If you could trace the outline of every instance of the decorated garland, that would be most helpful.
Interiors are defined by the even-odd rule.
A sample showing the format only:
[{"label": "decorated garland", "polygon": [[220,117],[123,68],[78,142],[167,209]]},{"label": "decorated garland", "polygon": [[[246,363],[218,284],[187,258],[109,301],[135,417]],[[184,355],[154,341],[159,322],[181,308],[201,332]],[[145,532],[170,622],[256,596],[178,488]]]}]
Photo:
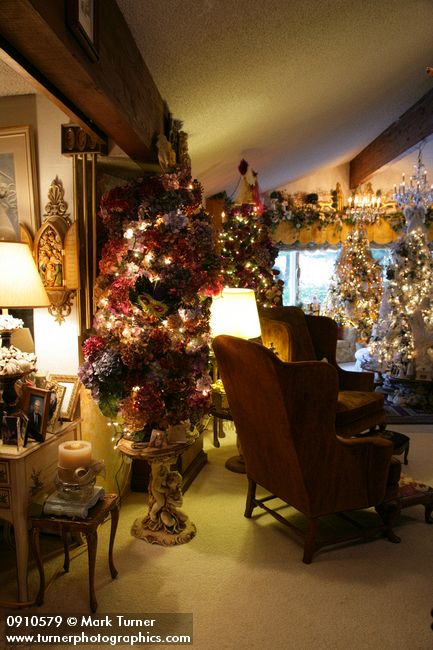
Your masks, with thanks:
[{"label": "decorated garland", "polygon": [[[319,201],[317,194],[308,194],[300,192],[293,196],[280,192],[272,192],[270,196],[271,208],[270,228],[273,233],[280,224],[287,223],[298,230],[315,226],[320,229],[329,226],[333,226],[339,230],[345,225],[355,225],[355,219],[345,211],[344,207],[337,203],[334,190],[330,190],[330,196],[331,200],[325,204]],[[389,210],[380,217],[387,221],[392,229],[397,233],[401,233],[405,226],[405,219],[402,210]],[[429,208],[426,213],[425,223],[427,227],[433,223],[433,209]]]}]

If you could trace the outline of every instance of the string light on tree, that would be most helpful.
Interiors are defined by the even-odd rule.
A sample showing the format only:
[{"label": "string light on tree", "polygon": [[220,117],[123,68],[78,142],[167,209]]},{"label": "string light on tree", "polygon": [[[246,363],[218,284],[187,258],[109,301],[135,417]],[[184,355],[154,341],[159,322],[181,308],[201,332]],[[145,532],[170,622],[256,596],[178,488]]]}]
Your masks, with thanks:
[{"label": "string light on tree", "polygon": [[[368,366],[389,374],[393,377],[425,379],[429,380],[433,378],[432,330],[433,326],[433,260],[428,245],[426,231],[421,221],[425,211],[422,206],[405,208],[405,214],[408,224],[408,232],[399,239],[392,247],[390,261],[386,269],[387,285],[383,298],[378,323],[374,331],[369,347],[369,355]],[[423,329],[423,337],[416,335]],[[430,338],[430,345],[425,344]]]},{"label": "string light on tree", "polygon": [[201,208],[201,188],[197,182],[185,184],[180,174],[168,173],[160,177],[146,178],[109,191],[101,201],[100,216],[108,232],[108,239],[103,248],[96,288],[99,299],[94,320],[94,333],[83,345],[84,361],[79,371],[81,381],[97,402],[102,413],[116,422],[115,431],[121,428],[121,435],[133,436],[137,440],[149,440],[152,428],[163,429],[181,422],[197,423],[210,406],[210,379],[207,367],[209,348],[209,315],[211,296],[220,292],[222,287],[219,259],[216,253],[210,216]]},{"label": "string light on tree", "polygon": [[340,253],[336,261],[334,272],[326,298],[324,312],[342,325],[357,328],[359,341],[368,341],[371,334],[372,328],[377,319],[383,290],[381,267],[373,258],[365,229],[357,228],[342,245]]},{"label": "string light on tree", "polygon": [[265,210],[260,198],[256,172],[252,171],[247,162],[243,159],[238,168],[241,175],[240,180],[240,185],[236,199],[236,205],[228,208],[224,213],[222,229],[219,236],[219,244],[221,255],[221,263],[224,280],[226,285],[235,288],[249,288],[255,291],[257,302],[264,307],[280,305],[282,300],[283,281],[278,279],[279,271],[273,268],[278,254],[278,248],[273,244],[270,234],[270,227],[272,223],[273,212]]}]

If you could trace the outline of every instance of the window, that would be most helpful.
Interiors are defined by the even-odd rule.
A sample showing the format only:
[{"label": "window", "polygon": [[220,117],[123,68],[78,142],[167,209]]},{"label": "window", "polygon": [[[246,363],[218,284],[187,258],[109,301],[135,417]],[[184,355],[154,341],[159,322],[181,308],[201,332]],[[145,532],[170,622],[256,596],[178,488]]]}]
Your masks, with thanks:
[{"label": "window", "polygon": [[[334,269],[339,250],[327,249],[317,249],[313,250],[291,251],[280,251],[274,266],[280,271],[280,278],[284,281],[283,298],[283,305],[306,305],[317,301],[323,306]],[[372,248],[372,254],[375,260],[379,261],[382,265],[387,261],[388,249],[384,248]]]}]

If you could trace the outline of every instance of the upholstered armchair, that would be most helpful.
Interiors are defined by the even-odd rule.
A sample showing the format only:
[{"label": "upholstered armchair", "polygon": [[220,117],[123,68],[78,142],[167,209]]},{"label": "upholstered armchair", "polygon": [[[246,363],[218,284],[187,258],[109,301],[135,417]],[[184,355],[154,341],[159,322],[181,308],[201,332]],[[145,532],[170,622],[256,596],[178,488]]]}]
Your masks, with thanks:
[{"label": "upholstered armchair", "polygon": [[263,344],[273,350],[282,361],[301,361],[326,359],[337,371],[339,388],[336,415],[336,430],[338,435],[349,437],[378,428],[385,429],[385,420],[384,399],[382,394],[374,392],[374,374],[369,372],[353,372],[342,369],[336,362],[337,335],[338,331],[336,322],[329,317],[306,315],[300,308],[289,306],[265,309],[260,310],[261,333]]},{"label": "upholstered armchair", "polygon": [[[380,437],[343,439],[335,435],[335,420],[338,391],[338,372],[330,363],[317,361],[285,363],[263,345],[234,337],[222,335],[214,338],[213,347],[235,425],[242,446],[249,486],[246,504],[245,516],[250,518],[255,507],[259,506],[292,528],[290,522],[266,505],[270,498],[278,497],[305,515],[310,522],[304,542],[304,563],[310,563],[315,551],[325,544],[317,542],[316,535],[319,517],[377,506],[397,495],[400,463],[392,458],[392,443]],[[326,544],[373,535],[384,530],[392,541],[400,541],[377,516],[378,526],[334,539]],[[256,498],[256,484],[272,494],[260,500]]]}]

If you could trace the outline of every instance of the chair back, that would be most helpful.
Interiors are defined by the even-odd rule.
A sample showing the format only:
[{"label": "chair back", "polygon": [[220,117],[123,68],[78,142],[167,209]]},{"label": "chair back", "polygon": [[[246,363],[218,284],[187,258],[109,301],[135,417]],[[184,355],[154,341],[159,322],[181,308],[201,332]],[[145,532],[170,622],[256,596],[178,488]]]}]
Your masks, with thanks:
[{"label": "chair back", "polygon": [[269,350],[262,345],[234,337],[223,335],[214,338],[213,346],[219,369],[246,463],[247,475],[257,483],[286,501],[304,513],[310,513],[313,495],[326,489],[326,482],[330,477],[329,472],[335,471],[333,460],[337,441],[335,434],[335,418],[338,388],[338,374],[330,364],[316,361],[285,363],[281,361]]}]

